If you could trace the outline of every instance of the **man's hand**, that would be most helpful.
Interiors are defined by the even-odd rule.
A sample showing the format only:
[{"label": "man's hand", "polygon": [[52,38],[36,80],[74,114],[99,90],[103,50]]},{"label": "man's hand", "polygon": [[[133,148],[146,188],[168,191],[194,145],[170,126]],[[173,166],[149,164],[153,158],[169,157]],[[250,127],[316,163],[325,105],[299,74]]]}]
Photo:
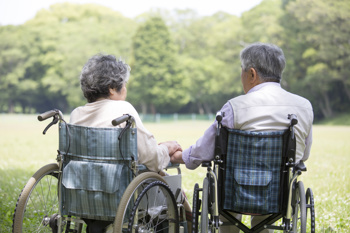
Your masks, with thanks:
[{"label": "man's hand", "polygon": [[180,151],[181,153],[182,149],[181,146],[175,141],[166,141],[168,142],[163,142],[159,144],[163,144],[167,146],[169,152],[169,156],[172,156],[175,152]]},{"label": "man's hand", "polygon": [[178,164],[182,163],[180,164],[185,164],[182,158],[182,151],[176,151],[175,153],[170,156],[170,162],[173,163]]}]

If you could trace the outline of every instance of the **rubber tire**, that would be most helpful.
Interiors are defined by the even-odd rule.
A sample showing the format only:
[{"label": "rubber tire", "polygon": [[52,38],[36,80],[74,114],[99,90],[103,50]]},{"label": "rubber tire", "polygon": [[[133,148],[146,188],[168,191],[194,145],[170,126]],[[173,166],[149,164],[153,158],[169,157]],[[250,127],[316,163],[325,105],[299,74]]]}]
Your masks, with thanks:
[{"label": "rubber tire", "polygon": [[314,200],[313,193],[311,189],[312,188],[308,188],[306,192],[306,199],[307,209],[310,210],[310,233],[315,233],[315,227],[316,229],[315,222],[315,213]]},{"label": "rubber tire", "polygon": [[192,210],[192,233],[198,233],[199,219],[199,210],[201,205],[201,201],[199,198],[199,191],[200,191],[198,183],[196,183],[194,187],[193,197]]},{"label": "rubber tire", "polygon": [[203,180],[202,203],[201,214],[201,227],[200,232],[203,233],[208,233],[209,231],[209,216],[208,218],[209,212],[209,181],[207,177]]},{"label": "rubber tire", "polygon": [[[59,168],[57,163],[52,163],[54,164],[49,164],[39,169],[29,180],[23,189],[17,201],[15,210],[14,210],[12,230],[13,233],[32,232],[31,230],[27,229],[23,225],[24,216],[27,221],[29,216],[27,216],[30,212],[27,206],[33,202],[28,203],[28,202],[32,196],[34,201],[34,195],[40,194],[37,192],[33,192],[36,187],[41,188],[41,191],[46,191],[42,189],[46,184],[42,184],[42,182],[47,182],[47,179],[42,179],[47,175],[50,180],[47,185],[51,185],[54,181],[58,185],[58,170]],[[56,189],[53,193],[49,193],[55,195],[49,204],[45,204],[45,205],[41,207],[45,207],[45,212],[48,213],[48,218],[58,213],[58,190]],[[52,229],[47,225],[47,232],[52,232]],[[49,196],[42,195],[42,198],[45,198]],[[35,226],[36,230],[40,226]],[[39,225],[43,225],[40,222]],[[44,230],[40,232],[45,232]],[[50,179],[54,178],[55,180]]]},{"label": "rubber tire", "polygon": [[295,204],[294,208],[295,208],[294,214],[292,218],[292,228],[294,233],[306,233],[306,199],[304,186],[302,181],[298,181],[296,185],[295,196]]},{"label": "rubber tire", "polygon": [[[147,186],[140,194],[137,198],[134,206],[130,216],[128,227],[128,232],[135,233],[140,232],[134,228],[134,221],[135,215],[139,213],[139,206],[142,200],[149,198],[150,194],[153,194],[152,189],[155,188],[158,193],[155,193],[156,197],[160,195],[160,191],[164,194],[165,198],[165,203],[162,203],[162,207],[166,202],[166,212],[168,216],[168,220],[171,219],[168,223],[168,228],[166,229],[163,228],[163,221],[159,224],[158,220],[154,226],[154,218],[146,219],[145,224],[141,224],[142,227],[146,227],[145,231],[150,232],[173,233],[179,233],[179,219],[176,200],[171,190],[167,184],[161,181],[154,181]],[[158,226],[162,226],[161,231],[156,231]],[[147,192],[151,190],[151,193]],[[159,206],[156,203],[155,206]],[[148,203],[147,206],[148,208]]]},{"label": "rubber tire", "polygon": [[136,197],[134,197],[135,192],[140,188],[143,188],[140,186],[145,186],[149,184],[154,181],[161,181],[165,183],[167,183],[166,182],[163,177],[158,174],[154,172],[146,172],[140,174],[133,179],[126,189],[121,199],[117,210],[116,217],[114,222],[113,231],[115,233],[121,233],[123,229],[123,223],[129,220],[124,221],[126,211],[129,205],[132,205],[132,200],[136,200]]}]

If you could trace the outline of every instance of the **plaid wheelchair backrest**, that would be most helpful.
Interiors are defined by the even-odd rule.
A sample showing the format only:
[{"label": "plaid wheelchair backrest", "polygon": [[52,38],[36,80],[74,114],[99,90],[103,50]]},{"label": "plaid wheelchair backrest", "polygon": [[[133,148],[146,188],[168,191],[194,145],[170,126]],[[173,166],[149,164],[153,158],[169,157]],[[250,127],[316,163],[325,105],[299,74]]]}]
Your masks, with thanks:
[{"label": "plaid wheelchair backrest", "polygon": [[59,126],[59,152],[62,156],[63,160],[63,169],[61,183],[61,203],[60,208],[63,215],[70,215],[84,218],[102,220],[113,220],[120,200],[126,188],[132,179],[132,174],[130,169],[132,160],[137,160],[137,129],[131,128],[126,131],[120,141],[118,139],[122,128],[94,128],[67,124],[63,122]]},{"label": "plaid wheelchair backrest", "polygon": [[267,214],[272,213],[280,213],[281,209],[280,201],[281,195],[280,185],[281,183],[281,171],[282,161],[285,151],[286,138],[288,135],[288,131],[261,132],[242,131],[233,129],[228,129],[227,148],[227,154],[225,160],[226,167],[224,175],[224,191],[223,209],[241,213]]}]

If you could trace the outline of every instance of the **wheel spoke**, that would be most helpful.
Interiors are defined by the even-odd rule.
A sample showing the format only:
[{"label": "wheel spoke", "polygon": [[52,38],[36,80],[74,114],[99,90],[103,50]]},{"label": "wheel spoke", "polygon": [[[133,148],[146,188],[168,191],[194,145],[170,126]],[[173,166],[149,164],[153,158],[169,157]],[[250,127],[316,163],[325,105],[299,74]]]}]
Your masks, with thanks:
[{"label": "wheel spoke", "polygon": [[176,232],[178,228],[178,216],[175,199],[170,190],[168,186],[164,182],[156,181],[149,184],[140,194],[137,198],[130,217],[129,222],[129,231],[134,232],[162,232],[168,230],[167,232]]},{"label": "wheel spoke", "polygon": [[22,191],[17,203],[13,219],[13,232],[52,232],[52,231],[49,225],[49,218],[58,212],[57,178],[53,174],[59,170],[57,164],[49,164],[38,170],[29,181]]}]

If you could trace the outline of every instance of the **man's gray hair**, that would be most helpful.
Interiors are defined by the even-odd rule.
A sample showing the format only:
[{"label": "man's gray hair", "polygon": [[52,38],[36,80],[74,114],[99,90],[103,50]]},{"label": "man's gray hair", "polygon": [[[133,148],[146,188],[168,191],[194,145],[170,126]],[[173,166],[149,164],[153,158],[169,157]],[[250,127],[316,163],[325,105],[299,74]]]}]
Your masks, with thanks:
[{"label": "man's gray hair", "polygon": [[283,51],[278,46],[271,44],[259,43],[255,43],[248,46],[241,51],[240,55],[242,68],[246,71],[251,68],[254,68],[263,82],[271,81],[276,82],[280,82],[282,77],[282,73],[285,67],[286,62]]},{"label": "man's gray hair", "polygon": [[94,102],[98,99],[102,97],[107,98],[109,95],[109,88],[114,89],[118,92],[122,89],[123,85],[128,81],[130,73],[130,67],[125,63],[119,59],[118,61],[113,55],[107,55],[99,54],[90,58],[84,66],[81,73],[80,78],[81,88],[85,97],[89,103]]}]

